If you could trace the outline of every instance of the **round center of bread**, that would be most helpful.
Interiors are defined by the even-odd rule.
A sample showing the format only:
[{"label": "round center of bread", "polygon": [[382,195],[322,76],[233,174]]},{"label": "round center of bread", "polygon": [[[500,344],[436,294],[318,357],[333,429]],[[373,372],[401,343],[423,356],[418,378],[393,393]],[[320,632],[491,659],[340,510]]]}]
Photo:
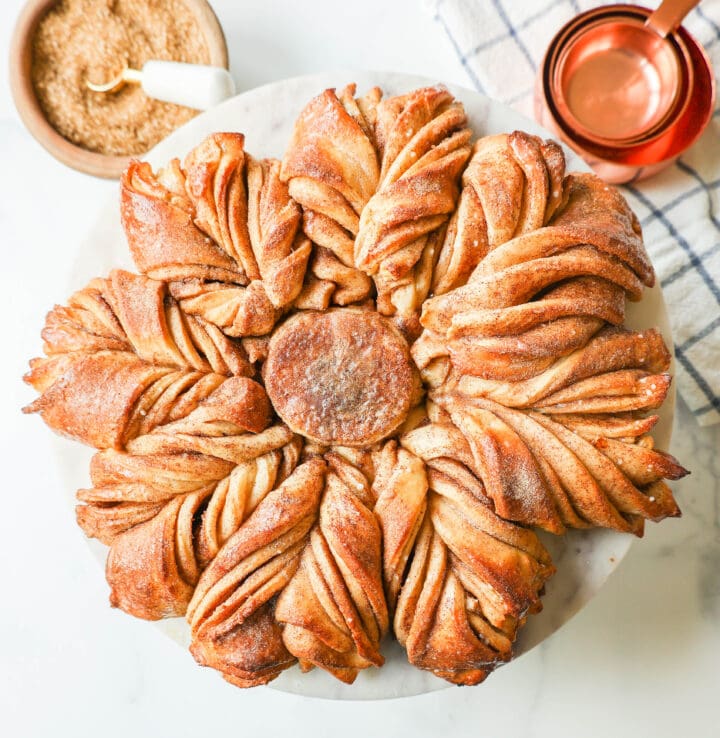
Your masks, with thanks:
[{"label": "round center of bread", "polygon": [[309,311],[295,315],[277,329],[271,340],[263,372],[267,392],[277,413],[293,431],[325,445],[367,446],[394,432],[406,417],[418,384],[408,345],[401,333],[390,321],[376,313],[354,309],[336,309],[325,312]]}]

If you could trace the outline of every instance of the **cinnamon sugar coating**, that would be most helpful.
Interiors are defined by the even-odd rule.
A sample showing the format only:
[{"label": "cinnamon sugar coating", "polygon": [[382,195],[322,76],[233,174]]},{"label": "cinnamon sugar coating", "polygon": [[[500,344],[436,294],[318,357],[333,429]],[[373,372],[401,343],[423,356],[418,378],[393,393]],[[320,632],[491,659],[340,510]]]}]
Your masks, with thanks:
[{"label": "cinnamon sugar coating", "polygon": [[270,343],[268,357],[263,369],[265,384],[275,410],[294,431],[320,444],[368,447],[392,433],[404,420],[420,383],[404,337],[391,322],[374,312],[336,309],[321,313],[310,311],[295,315],[276,330]]}]

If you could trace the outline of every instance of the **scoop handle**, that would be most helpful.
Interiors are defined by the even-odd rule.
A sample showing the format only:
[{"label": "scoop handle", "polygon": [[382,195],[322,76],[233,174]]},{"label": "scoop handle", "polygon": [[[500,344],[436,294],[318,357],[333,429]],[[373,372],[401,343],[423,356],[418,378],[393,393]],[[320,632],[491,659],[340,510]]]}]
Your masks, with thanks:
[{"label": "scoop handle", "polygon": [[663,38],[664,38],[678,27],[689,12],[699,4],[700,0],[663,0],[662,4],[647,18],[646,25]]},{"label": "scoop handle", "polygon": [[142,69],[141,85],[147,95],[158,100],[177,104],[200,110],[205,110],[214,106],[235,94],[235,84],[229,72],[225,68],[203,65],[156,60],[146,62]]}]

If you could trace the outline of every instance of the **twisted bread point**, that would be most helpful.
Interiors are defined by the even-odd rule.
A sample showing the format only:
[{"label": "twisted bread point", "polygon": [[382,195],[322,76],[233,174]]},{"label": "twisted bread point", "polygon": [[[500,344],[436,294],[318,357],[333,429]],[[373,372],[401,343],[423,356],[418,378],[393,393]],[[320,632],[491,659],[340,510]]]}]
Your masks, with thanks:
[{"label": "twisted bread point", "polygon": [[121,270],[113,270],[107,279],[94,279],[83,289],[72,295],[67,306],[56,306],[48,313],[42,335],[44,342],[43,349],[49,359],[33,360],[32,384],[41,392],[61,369],[52,369],[56,365],[67,365],[83,355],[101,351],[131,352],[144,361],[163,365],[223,374],[251,375],[253,371],[241,346],[228,338],[215,326],[198,317],[186,314],[168,294],[165,283]]},{"label": "twisted bread point", "polygon": [[[639,224],[620,195],[592,175],[568,175],[563,188],[559,188],[562,169],[559,153],[545,144],[549,165],[543,155],[543,145],[536,139],[517,132],[509,136],[481,140],[466,173],[461,205],[449,230],[436,272],[435,297],[425,302],[421,322],[427,331],[416,350],[419,363],[436,362],[435,372],[447,373],[446,362],[438,362],[445,355],[459,371],[492,379],[522,380],[543,371],[557,358],[580,348],[606,324],[620,325],[624,319],[624,296],[639,300],[643,284],[651,285],[654,277],[642,243]],[[486,182],[491,173],[505,172],[503,190],[493,198]],[[524,171],[514,159],[521,142],[527,150]]]},{"label": "twisted bread point", "polygon": [[457,209],[450,220],[433,278],[433,293],[440,295],[466,283],[472,271],[489,252],[518,235],[531,232],[545,225],[561,205],[568,192],[563,186],[565,171],[564,155],[559,145],[552,141],[545,141],[520,131],[510,133],[483,137],[474,144],[471,158],[462,176],[463,187]]},{"label": "twisted bread point", "polygon": [[[214,326],[192,316],[185,315],[174,300],[167,297],[164,283],[117,270],[106,280],[96,280],[72,297],[68,307],[56,306],[48,315],[43,333],[47,357],[31,360],[31,370],[24,379],[42,394],[24,412],[39,412],[50,427],[98,448],[123,448],[131,438],[150,431],[156,426],[187,414],[219,387],[231,373],[250,374],[252,369],[241,346],[233,342]],[[259,424],[265,423],[270,411],[269,404],[261,388],[252,381],[244,387],[253,387]]]},{"label": "twisted bread point", "polygon": [[380,171],[375,142],[375,129],[377,106],[383,93],[375,87],[362,98],[355,98],[355,85],[349,85],[338,94],[333,90],[326,90],[308,103],[298,117],[293,134],[282,162],[281,178],[289,184],[291,194],[307,213],[312,213],[311,226],[323,227],[332,241],[328,243],[317,242],[334,251],[345,264],[354,262],[354,236],[358,232],[360,215],[377,188],[380,177]]},{"label": "twisted bread point", "polygon": [[199,663],[217,668],[229,682],[244,687],[267,683],[297,660],[303,670],[319,665],[344,682],[351,683],[360,669],[383,663],[378,644],[388,625],[381,575],[381,542],[379,526],[371,510],[374,502],[369,484],[362,471],[337,452],[329,452],[324,460],[315,456],[299,466],[289,478],[261,502],[253,514],[229,540],[203,574],[187,611],[192,631],[191,650]]},{"label": "twisted bread point", "polygon": [[246,385],[256,384],[244,378],[229,378],[184,418],[157,427],[129,441],[126,451],[104,450],[94,456],[91,466],[92,489],[78,491],[77,519],[86,534],[110,546],[105,575],[111,588],[111,604],[136,616],[151,619],[183,614],[201,572],[223,544],[265,496],[290,473],[299,459],[299,445],[285,426],[266,427],[269,415],[258,424],[256,403]]},{"label": "twisted bread point", "polygon": [[656,330],[640,333],[608,326],[581,348],[532,377],[521,381],[501,381],[451,373],[430,397],[447,410],[453,423],[463,435],[473,456],[473,471],[482,479],[499,515],[561,534],[565,527],[607,527],[643,535],[643,519],[657,520],[681,514],[664,479],[677,479],[688,473],[672,457],[652,449],[652,439],[645,435],[654,426],[658,416],[646,418],[636,415],[661,406],[670,385],[670,355]]},{"label": "twisted bread point", "polygon": [[554,571],[549,556],[533,532],[504,521],[491,511],[481,483],[461,463],[444,455],[444,449],[424,459],[390,440],[377,456],[375,486],[379,497],[375,509],[383,531],[383,574],[395,635],[407,651],[410,663],[457,684],[478,684],[497,666],[511,657],[513,641],[527,614],[541,610],[540,590]]},{"label": "twisted bread point", "polygon": [[[306,234],[315,244],[333,253],[337,261],[347,269],[346,279],[355,279],[359,291],[357,299],[364,299],[371,294],[371,280],[355,266],[354,241],[359,229],[360,214],[376,189],[379,178],[379,167],[374,141],[376,108],[381,96],[380,90],[375,88],[362,98],[354,98],[355,86],[350,84],[338,95],[332,90],[327,90],[312,100],[301,113],[282,163],[281,178],[288,183],[290,195],[303,207],[303,227]],[[333,299],[334,288],[326,284],[330,304],[346,304]],[[326,282],[335,282],[332,278],[319,277]]]},{"label": "twisted bread point", "polygon": [[502,518],[545,529],[557,534],[565,533],[565,529],[553,503],[537,474],[533,474],[535,464],[529,452],[522,444],[514,443],[514,437],[491,416],[482,425],[476,411],[472,416],[455,409],[444,420],[420,426],[401,437],[401,442],[404,448],[427,461],[439,458],[449,459],[467,469],[482,485],[484,502]]},{"label": "twisted bread point", "polygon": [[454,425],[463,436],[472,454],[474,470],[481,480],[499,515],[521,523],[536,525],[555,533],[564,533],[566,528],[605,527],[642,536],[645,518],[656,521],[681,515],[664,478],[677,479],[688,473],[672,456],[653,449],[652,439],[644,434],[656,421],[640,422],[634,418],[614,418],[610,425],[610,435],[623,434],[620,440],[606,436],[604,424],[581,418],[567,423],[533,411],[513,410],[483,398],[465,399],[450,395],[435,395],[432,399],[447,410]]},{"label": "twisted bread point", "polygon": [[[422,89],[406,95],[391,97],[380,102],[377,107],[376,140],[381,169],[377,191],[363,209],[355,245],[355,260],[358,267],[375,276],[378,293],[378,309],[385,314],[397,314],[406,319],[418,311],[430,288],[438,238],[434,232],[446,223],[459,197],[458,179],[470,153],[469,141],[471,134],[462,105],[454,100],[447,90],[438,87]],[[415,287],[409,294],[407,284]]]},{"label": "twisted bread point", "polygon": [[218,133],[208,137],[186,157],[182,165],[176,160],[155,175],[147,163],[131,162],[121,181],[121,216],[132,254],[138,269],[149,276],[170,282],[170,290],[186,312],[202,317],[232,336],[261,335],[269,332],[283,309],[294,301],[301,291],[312,244],[300,232],[300,212],[279,177],[280,162],[272,160],[257,161],[244,152],[244,136],[233,133]]},{"label": "twisted bread point", "polygon": [[338,94],[329,89],[309,103],[300,116],[282,166],[282,178],[289,182],[290,194],[303,206],[305,231],[312,240],[332,251],[345,266],[361,270],[374,278],[378,294],[379,312],[411,321],[429,290],[437,249],[435,232],[445,224],[458,199],[457,181],[470,152],[468,144],[470,133],[462,106],[443,88],[424,88],[405,95],[380,100],[380,91],[376,89],[363,98],[354,98],[355,88],[352,84]]},{"label": "twisted bread point", "polygon": [[670,363],[670,355],[659,333],[653,329],[642,332],[635,332],[622,328],[607,327],[600,332],[582,348],[554,362],[550,367],[534,376],[520,381],[505,381],[486,379],[469,375],[452,375],[446,384],[447,388],[472,397],[486,397],[509,407],[536,407],[546,412],[608,413],[655,409],[664,401],[671,377],[666,373]]},{"label": "twisted bread point", "polygon": [[77,519],[86,534],[110,546],[106,569],[111,604],[137,617],[152,619],[183,615],[202,570],[270,490],[284,479],[297,461],[298,445],[289,441],[293,435],[280,425],[251,437],[254,442],[241,448],[245,460],[235,463],[207,455],[181,453],[151,454],[124,453],[108,450],[95,455],[91,467],[92,489],[78,491]]}]

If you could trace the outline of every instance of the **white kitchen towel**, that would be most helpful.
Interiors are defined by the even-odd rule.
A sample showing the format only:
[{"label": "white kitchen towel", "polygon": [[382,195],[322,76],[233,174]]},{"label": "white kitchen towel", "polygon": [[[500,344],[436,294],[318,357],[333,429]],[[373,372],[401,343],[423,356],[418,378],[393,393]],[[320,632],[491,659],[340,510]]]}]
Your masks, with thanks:
[{"label": "white kitchen towel", "polygon": [[[699,141],[670,168],[649,180],[621,188],[641,221],[646,242],[667,302],[675,343],[678,389],[701,425],[720,422],[720,109],[716,108],[711,123]],[[589,0],[426,0],[453,46],[472,86],[532,117],[534,79],[547,46],[559,27],[579,12],[603,3]],[[717,72],[720,68],[720,0],[705,0],[687,18],[684,25],[705,47]]]}]

